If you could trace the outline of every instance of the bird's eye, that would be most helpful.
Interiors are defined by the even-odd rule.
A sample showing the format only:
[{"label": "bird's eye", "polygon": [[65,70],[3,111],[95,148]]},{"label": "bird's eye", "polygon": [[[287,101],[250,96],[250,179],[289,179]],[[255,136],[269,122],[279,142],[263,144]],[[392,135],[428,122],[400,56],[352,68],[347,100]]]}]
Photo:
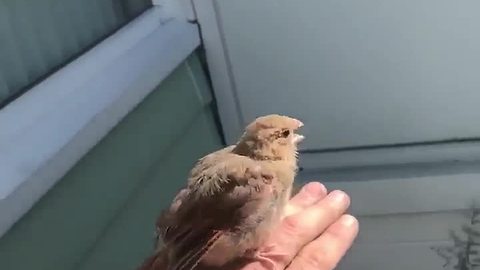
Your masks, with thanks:
[{"label": "bird's eye", "polygon": [[290,130],[286,130],[281,133],[282,137],[287,138],[290,134]]}]

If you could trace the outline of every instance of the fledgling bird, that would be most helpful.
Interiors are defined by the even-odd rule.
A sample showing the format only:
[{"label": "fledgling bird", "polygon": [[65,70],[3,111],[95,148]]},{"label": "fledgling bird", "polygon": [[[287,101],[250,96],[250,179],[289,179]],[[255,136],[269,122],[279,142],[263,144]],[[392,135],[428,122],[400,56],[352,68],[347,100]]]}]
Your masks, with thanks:
[{"label": "fledgling bird", "polygon": [[283,217],[285,207],[291,195],[292,187],[297,170],[297,144],[305,138],[295,132],[304,124],[296,119],[279,115],[269,115],[258,118],[246,127],[245,132],[236,144],[214,152],[200,159],[191,171],[186,187],[177,194],[169,208],[164,211],[157,221],[157,252],[145,261],[139,270],[183,270],[206,269],[221,267],[238,258],[257,259],[273,270],[275,264],[268,258],[270,250],[259,249],[265,242],[273,228],[278,225]]}]

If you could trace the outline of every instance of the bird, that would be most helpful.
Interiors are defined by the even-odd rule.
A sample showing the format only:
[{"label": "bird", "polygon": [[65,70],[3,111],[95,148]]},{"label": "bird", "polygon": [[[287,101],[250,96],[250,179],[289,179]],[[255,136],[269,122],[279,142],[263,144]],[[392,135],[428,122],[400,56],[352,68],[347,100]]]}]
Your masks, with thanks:
[{"label": "bird", "polygon": [[175,196],[170,206],[162,212],[156,223],[156,245],[154,254],[145,260],[139,270],[180,270],[219,269],[240,258],[260,261],[269,269],[275,270],[275,265],[269,256],[269,249],[262,249],[273,228],[279,224],[285,215],[285,207],[291,196],[294,180],[298,170],[298,145],[305,137],[296,132],[304,125],[299,119],[277,114],[272,114],[259,117],[247,125],[237,143],[206,155],[198,160],[191,170],[186,184]]}]

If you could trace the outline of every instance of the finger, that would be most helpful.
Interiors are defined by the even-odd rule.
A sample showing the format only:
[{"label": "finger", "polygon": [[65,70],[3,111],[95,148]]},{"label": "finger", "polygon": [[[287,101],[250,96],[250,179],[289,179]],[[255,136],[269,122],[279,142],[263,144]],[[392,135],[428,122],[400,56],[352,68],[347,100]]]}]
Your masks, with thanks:
[{"label": "finger", "polygon": [[355,217],[348,215],[343,215],[340,219],[329,227],[323,234],[303,248],[287,269],[324,270],[333,270],[351,246],[358,233],[358,222]]},{"label": "finger", "polygon": [[285,218],[274,234],[275,236],[268,245],[275,247],[276,251],[285,255],[278,262],[280,269],[285,268],[288,263],[292,260],[303,246],[317,238],[321,233],[344,214],[350,203],[348,195],[341,191],[336,190],[327,195],[324,199],[296,214]]},{"label": "finger", "polygon": [[285,211],[284,216],[288,216],[297,213],[303,209],[312,205],[322,199],[327,195],[327,191],[326,187],[322,184],[318,182],[310,182],[303,187],[298,194],[293,197],[289,202],[286,207]]}]

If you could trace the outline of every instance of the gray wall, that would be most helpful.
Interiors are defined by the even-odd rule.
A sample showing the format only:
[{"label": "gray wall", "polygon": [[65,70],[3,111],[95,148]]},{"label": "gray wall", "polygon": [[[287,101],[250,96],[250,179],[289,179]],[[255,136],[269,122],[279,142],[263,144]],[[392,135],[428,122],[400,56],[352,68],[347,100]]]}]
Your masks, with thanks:
[{"label": "gray wall", "polygon": [[343,1],[313,0],[290,1],[286,0],[244,1],[227,0],[215,2],[227,54],[234,80],[241,115],[245,123],[259,115],[276,112],[297,116],[307,122],[304,131],[308,138],[303,147],[316,150],[426,142],[463,138],[480,138],[480,125],[476,124],[480,118],[478,103],[480,99],[480,34],[478,30],[480,2],[472,0],[459,1],[435,0],[406,1],[396,0],[390,1],[368,0],[363,1],[347,0]]},{"label": "gray wall", "polygon": [[438,0],[389,0],[340,1],[330,0],[243,0],[195,0],[214,81],[225,130],[231,140],[240,132],[243,125],[259,115],[281,113],[300,118],[306,124],[301,133],[306,135],[299,162],[303,170],[298,181],[322,180],[331,189],[339,188],[349,192],[353,201],[351,211],[360,217],[360,236],[353,249],[338,269],[400,270],[407,269],[440,270],[445,261],[430,248],[437,246],[453,246],[459,243],[449,232],[457,233],[463,240],[468,239],[461,226],[471,224],[472,206],[480,204],[480,108],[480,34],[478,30],[480,2],[472,0],[458,1]]}]

